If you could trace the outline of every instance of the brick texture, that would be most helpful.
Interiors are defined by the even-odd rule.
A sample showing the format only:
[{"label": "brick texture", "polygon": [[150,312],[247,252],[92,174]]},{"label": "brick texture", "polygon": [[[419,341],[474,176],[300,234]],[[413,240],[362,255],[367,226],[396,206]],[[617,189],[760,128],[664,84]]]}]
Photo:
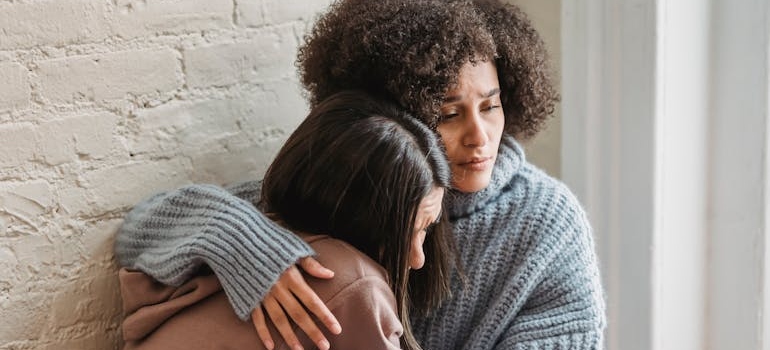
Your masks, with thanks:
[{"label": "brick texture", "polygon": [[187,50],[184,54],[184,59],[189,87],[223,86],[246,82],[257,82],[297,76],[293,65],[298,45],[289,27],[283,26],[278,30],[271,28],[260,30],[253,39],[247,41],[228,44],[209,46]]},{"label": "brick texture", "polygon": [[4,82],[0,86],[0,111],[10,109],[22,109],[28,107],[30,100],[30,87],[26,68],[17,63],[0,63],[0,82]]},{"label": "brick texture", "polygon": [[79,56],[40,62],[38,72],[41,86],[39,91],[42,97],[53,103],[71,102],[77,100],[103,100],[124,98],[127,94],[138,95],[160,92],[166,92],[174,90],[181,86],[181,78],[177,73],[178,61],[173,51],[169,49],[156,50],[130,51],[87,56]]},{"label": "brick texture", "polygon": [[293,65],[302,28],[307,28],[316,13],[328,6],[331,0],[111,0],[107,1],[67,0],[0,1],[0,272],[0,349],[118,349],[120,345],[120,299],[112,246],[123,216],[136,202],[157,191],[193,182],[224,184],[261,176],[280,145],[307,112]]}]

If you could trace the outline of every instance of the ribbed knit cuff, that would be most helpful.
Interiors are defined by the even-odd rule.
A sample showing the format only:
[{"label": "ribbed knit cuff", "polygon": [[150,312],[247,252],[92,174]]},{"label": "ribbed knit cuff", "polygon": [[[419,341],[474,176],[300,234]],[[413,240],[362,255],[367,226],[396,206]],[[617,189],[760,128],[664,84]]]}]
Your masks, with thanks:
[{"label": "ribbed knit cuff", "polygon": [[195,242],[193,249],[201,255],[219,278],[228,297],[238,317],[243,320],[249,319],[251,313],[260,303],[285,270],[295,264],[301,258],[314,255],[314,251],[296,235],[261,215],[252,213],[248,209],[234,207],[231,212],[217,217],[211,228],[212,231],[219,231],[208,239]]},{"label": "ribbed knit cuff", "polygon": [[254,205],[233,195],[220,187],[209,185],[192,185],[156,195],[139,204],[128,214],[116,240],[116,254],[122,266],[139,269],[163,283],[178,286],[188,279],[204,264],[208,265],[218,277],[238,317],[243,320],[247,319],[283,272],[303,257],[314,255],[313,250],[296,235],[278,225],[256,209]]},{"label": "ribbed knit cuff", "polygon": [[296,263],[299,258],[313,255],[314,251],[299,237],[268,218],[254,207],[250,202],[234,197],[228,197],[226,201],[218,203],[210,202],[211,205],[217,204],[205,226],[206,234],[200,235],[191,246],[193,255],[201,256],[219,278],[228,297],[238,317],[243,320],[249,319],[250,315],[285,270]]}]

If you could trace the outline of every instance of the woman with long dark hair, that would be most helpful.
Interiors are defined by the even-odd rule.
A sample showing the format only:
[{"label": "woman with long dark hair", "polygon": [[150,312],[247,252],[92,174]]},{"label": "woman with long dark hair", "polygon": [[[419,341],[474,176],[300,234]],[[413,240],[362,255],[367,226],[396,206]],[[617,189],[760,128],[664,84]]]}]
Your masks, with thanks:
[{"label": "woman with long dark hair", "polygon": [[[261,197],[256,205],[282,226],[298,234],[317,254],[317,259],[337,272],[333,280],[310,280],[310,285],[337,317],[346,333],[329,338],[333,349],[420,349],[410,329],[409,311],[427,312],[437,306],[449,293],[448,277],[453,261],[453,248],[441,207],[444,191],[449,185],[450,173],[444,153],[432,131],[423,124],[393,106],[358,92],[341,92],[333,95],[316,106],[288,139],[270,166],[263,180]],[[127,317],[123,327],[127,349],[253,349],[262,345],[254,326],[238,319],[226,302],[226,298],[215,278],[209,274],[200,275],[180,288],[147,289],[149,276],[137,271],[121,270],[121,279]],[[410,270],[426,269],[425,273],[410,279]],[[305,337],[300,343],[312,347],[313,343]],[[267,307],[281,307],[267,300]],[[237,226],[237,222],[222,224]],[[238,265],[227,268],[238,270]],[[238,243],[226,242],[223,246]]]}]

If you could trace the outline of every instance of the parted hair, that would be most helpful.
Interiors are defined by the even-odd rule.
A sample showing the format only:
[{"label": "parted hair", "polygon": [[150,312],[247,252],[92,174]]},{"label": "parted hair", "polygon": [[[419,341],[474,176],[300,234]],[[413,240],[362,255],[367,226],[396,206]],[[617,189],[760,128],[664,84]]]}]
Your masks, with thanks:
[{"label": "parted hair", "polygon": [[296,231],[327,234],[347,242],[366,254],[385,268],[399,307],[399,316],[404,328],[402,347],[409,349],[419,349],[410,327],[409,311],[425,312],[435,307],[449,295],[449,273],[455,261],[455,248],[448,228],[446,215],[442,214],[424,241],[425,264],[420,278],[410,278],[408,261],[418,207],[423,198],[435,187],[448,188],[450,181],[450,171],[446,157],[434,132],[393,104],[356,91],[343,91],[317,103],[306,118],[290,136],[271,164],[264,178],[260,204],[266,212],[275,214],[289,228]]},{"label": "parted hair", "polygon": [[457,84],[460,69],[466,62],[493,61],[497,68],[505,117],[505,131],[515,136],[525,138],[535,135],[552,112],[559,97],[551,79],[549,62],[543,41],[525,14],[517,6],[494,0],[337,0],[318,18],[313,28],[304,38],[296,62],[311,105],[315,105],[335,92],[348,89],[355,89],[389,97],[419,118],[430,127],[435,127],[440,120],[440,107],[447,91]]}]

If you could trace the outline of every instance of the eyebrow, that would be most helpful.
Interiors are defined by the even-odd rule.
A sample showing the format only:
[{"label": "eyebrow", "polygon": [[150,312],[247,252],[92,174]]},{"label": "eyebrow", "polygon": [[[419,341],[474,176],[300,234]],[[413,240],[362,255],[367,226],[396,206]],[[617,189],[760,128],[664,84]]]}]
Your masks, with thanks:
[{"label": "eyebrow", "polygon": [[[485,98],[488,98],[500,93],[501,91],[499,87],[491,90],[485,94],[483,94],[479,97]],[[461,96],[457,95],[452,95],[454,96],[449,96],[444,99],[443,101],[444,103],[448,103],[455,102],[461,99]]]}]

